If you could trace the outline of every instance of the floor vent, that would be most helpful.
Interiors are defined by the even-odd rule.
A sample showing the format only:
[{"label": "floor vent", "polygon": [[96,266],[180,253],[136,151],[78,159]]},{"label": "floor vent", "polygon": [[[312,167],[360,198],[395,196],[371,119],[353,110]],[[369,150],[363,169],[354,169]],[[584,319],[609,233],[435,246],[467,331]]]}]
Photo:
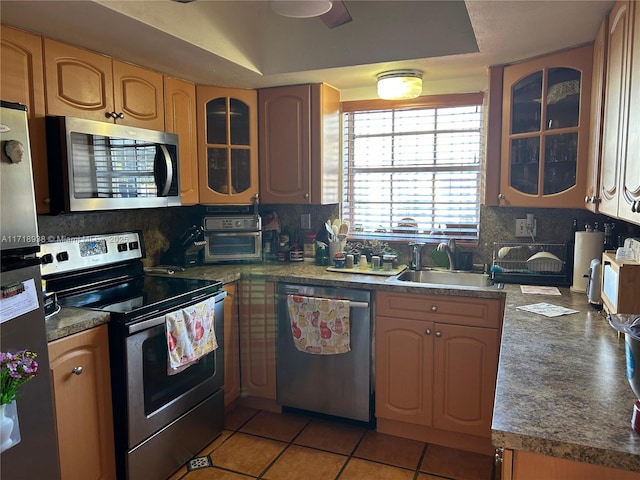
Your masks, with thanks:
[{"label": "floor vent", "polygon": [[212,461],[209,455],[205,455],[207,456],[195,457],[188,462],[187,467],[188,471],[196,470],[206,468],[214,466],[213,465]]}]

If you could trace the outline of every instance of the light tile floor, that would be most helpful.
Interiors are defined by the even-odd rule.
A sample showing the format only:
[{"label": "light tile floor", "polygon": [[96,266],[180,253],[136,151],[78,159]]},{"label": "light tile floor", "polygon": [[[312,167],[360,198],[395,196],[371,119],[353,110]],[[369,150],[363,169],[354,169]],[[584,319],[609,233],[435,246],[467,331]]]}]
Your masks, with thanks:
[{"label": "light tile floor", "polygon": [[492,457],[452,449],[378,433],[374,430],[352,423],[295,413],[278,414],[239,407],[227,415],[224,432],[198,455],[211,457],[213,466],[190,471],[184,466],[168,480],[248,480],[253,479],[278,480],[491,480],[493,473]]}]

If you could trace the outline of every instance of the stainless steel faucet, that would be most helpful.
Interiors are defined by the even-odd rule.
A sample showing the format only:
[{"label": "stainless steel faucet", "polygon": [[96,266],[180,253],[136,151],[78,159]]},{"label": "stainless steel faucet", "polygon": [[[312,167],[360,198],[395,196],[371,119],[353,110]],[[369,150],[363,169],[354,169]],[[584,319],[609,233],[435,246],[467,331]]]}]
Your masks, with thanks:
[{"label": "stainless steel faucet", "polygon": [[457,270],[456,255],[456,243],[454,239],[449,239],[448,242],[442,242],[438,244],[437,249],[440,252],[446,252],[449,260],[449,270]]},{"label": "stainless steel faucet", "polygon": [[412,247],[410,260],[409,269],[414,270],[421,270],[422,266],[422,254],[421,249],[424,243],[420,242],[413,242],[408,245]]}]

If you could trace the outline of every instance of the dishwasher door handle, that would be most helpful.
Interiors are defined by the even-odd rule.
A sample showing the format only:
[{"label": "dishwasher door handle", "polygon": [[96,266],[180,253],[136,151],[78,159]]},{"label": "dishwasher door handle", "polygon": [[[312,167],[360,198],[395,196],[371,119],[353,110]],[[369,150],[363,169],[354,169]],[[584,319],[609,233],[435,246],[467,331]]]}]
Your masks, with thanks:
[{"label": "dishwasher door handle", "polygon": [[[369,302],[354,301],[346,299],[338,298],[326,298],[332,300],[339,300],[348,301],[351,308],[369,308]],[[290,293],[288,294],[280,294],[278,299],[286,301],[288,295],[306,296],[298,293]],[[312,297],[315,298],[324,298],[322,297]]]},{"label": "dishwasher door handle", "polygon": [[369,303],[367,302],[349,301],[350,303],[350,308],[369,308]]}]

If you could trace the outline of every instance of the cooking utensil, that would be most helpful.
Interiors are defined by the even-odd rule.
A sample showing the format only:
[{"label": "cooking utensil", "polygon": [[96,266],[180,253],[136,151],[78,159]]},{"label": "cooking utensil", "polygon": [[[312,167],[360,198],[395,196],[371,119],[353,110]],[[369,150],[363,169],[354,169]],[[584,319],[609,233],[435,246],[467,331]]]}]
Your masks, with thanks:
[{"label": "cooking utensil", "polygon": [[328,233],[328,240],[331,241],[333,240],[333,234],[334,236],[333,230],[329,219],[326,223],[325,221],[325,227]]},{"label": "cooking utensil", "polygon": [[335,225],[332,225],[332,232],[334,237],[338,237],[339,231],[339,226]]},{"label": "cooking utensil", "polygon": [[349,226],[347,222],[342,222],[340,225],[338,232],[338,238],[340,241],[344,241],[347,237]]}]

